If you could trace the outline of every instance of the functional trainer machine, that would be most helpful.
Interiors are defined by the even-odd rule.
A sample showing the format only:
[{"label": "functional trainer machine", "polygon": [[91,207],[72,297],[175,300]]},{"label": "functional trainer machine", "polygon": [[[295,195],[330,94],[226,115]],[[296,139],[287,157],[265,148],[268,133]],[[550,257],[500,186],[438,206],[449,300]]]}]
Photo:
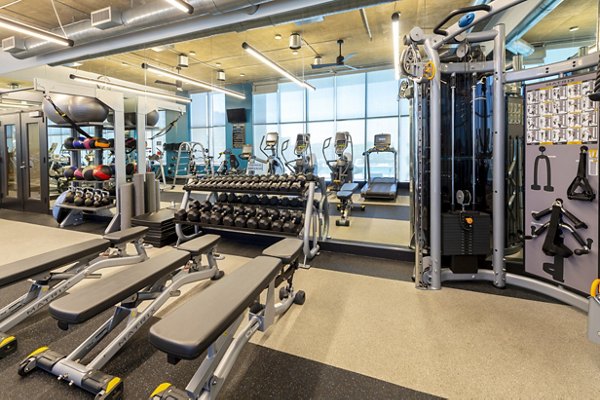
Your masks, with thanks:
[{"label": "functional trainer machine", "polygon": [[[167,315],[151,327],[149,334],[149,342],[160,350],[166,353],[168,362],[174,364],[183,359],[189,360],[197,358],[206,353],[203,361],[184,390],[177,388],[169,383],[160,384],[149,397],[154,400],[163,400],[216,399],[243,348],[256,331],[265,331],[294,304],[302,305],[305,301],[304,291],[295,291],[293,284],[293,276],[298,267],[303,245],[299,239],[285,239],[264,250],[261,256],[255,258],[220,281],[203,290],[177,309]],[[259,302],[260,295],[265,289],[267,293],[265,304]],[[276,303],[275,298],[278,294],[280,302]]]},{"label": "functional trainer machine", "polygon": [[[148,258],[142,244],[144,235],[149,228],[141,227],[136,227],[105,235],[100,239],[93,239],[5,265],[0,268],[0,287],[11,284],[26,278],[31,278],[31,285],[28,291],[23,295],[0,310],[0,359],[14,352],[17,348],[17,337],[5,333],[56,299],[84,279],[97,278],[102,276],[96,272],[110,267],[130,265],[141,263]],[[128,243],[133,243],[137,254],[128,255],[126,247]],[[60,267],[69,266],[62,272],[49,272]],[[41,277],[33,278],[43,273],[48,273]]]},{"label": "functional trainer machine", "polygon": [[290,140],[288,139],[283,142],[281,152],[285,164],[292,174],[303,174],[314,173],[315,167],[314,160],[310,140],[310,134],[303,134],[297,134],[294,149],[295,160],[288,161],[285,156],[285,151],[288,149]]},{"label": "functional trainer machine", "polygon": [[[105,373],[100,370],[125,346],[128,341],[171,297],[178,296],[183,285],[208,279],[217,280],[223,276],[223,272],[218,268],[214,253],[220,237],[215,235],[206,235],[188,242],[176,249],[171,249],[143,262],[139,266],[120,271],[79,292],[71,293],[51,303],[49,312],[57,321],[60,328],[66,330],[71,325],[82,323],[110,308],[115,307],[113,315],[68,355],[62,355],[44,346],[34,351],[19,364],[18,372],[22,377],[38,369],[51,373],[69,384],[77,386],[96,395],[96,399],[121,399],[124,384],[120,378]],[[103,341],[124,320],[125,326],[89,363],[83,364],[81,360]],[[208,259],[208,265],[203,266],[200,261],[203,255]],[[142,303],[148,303],[145,309],[137,310]]]},{"label": "functional trainer machine", "polygon": [[[397,151],[391,145],[391,134],[384,133],[375,135],[374,140],[374,146],[363,153],[365,157],[367,176],[367,182],[362,190],[362,196],[366,199],[383,199],[392,200],[396,198],[397,194],[397,172],[398,168],[397,161]],[[394,174],[393,178],[387,177],[372,177],[371,162],[370,158],[373,153],[392,153],[394,157]]]},{"label": "functional trainer machine", "polygon": [[[497,0],[488,4],[462,8],[454,11],[435,27],[432,34],[426,34],[420,27],[413,28],[405,38],[407,46],[400,63],[404,71],[413,82],[415,123],[413,134],[413,175],[412,179],[415,229],[415,282],[418,289],[441,289],[443,281],[479,280],[492,282],[497,287],[503,287],[509,284],[540,292],[587,312],[589,304],[586,298],[561,286],[530,277],[507,273],[505,263],[506,183],[506,135],[505,84],[542,78],[592,67],[598,62],[597,54],[526,70],[506,71],[505,54],[505,28],[501,23],[488,31],[470,32],[471,28],[494,15],[522,2],[524,0]],[[471,74],[475,72],[490,74],[493,87],[493,147],[493,165],[491,175],[493,179],[493,205],[492,270],[480,269],[473,273],[455,273],[442,266],[442,165],[441,161],[442,145],[442,105],[441,92],[442,74]],[[486,41],[493,41],[493,59],[480,63],[454,62],[444,65],[440,60],[440,50],[444,45],[458,42],[459,48]],[[421,44],[424,48],[427,59],[422,61],[415,51]],[[460,17],[458,22],[448,27],[443,26],[455,17]],[[525,262],[527,267],[528,258],[526,253]]]}]

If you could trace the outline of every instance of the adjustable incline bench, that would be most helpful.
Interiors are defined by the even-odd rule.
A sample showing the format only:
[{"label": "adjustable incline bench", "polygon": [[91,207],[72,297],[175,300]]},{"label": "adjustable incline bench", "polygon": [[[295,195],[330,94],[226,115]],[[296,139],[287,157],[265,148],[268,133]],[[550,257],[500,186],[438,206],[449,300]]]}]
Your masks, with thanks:
[{"label": "adjustable incline bench", "polygon": [[[113,315],[82,343],[67,356],[59,354],[46,347],[41,347],[30,354],[20,365],[18,371],[21,376],[25,376],[37,367],[50,373],[67,382],[71,385],[75,385],[96,395],[96,399],[121,399],[123,386],[121,379],[99,371],[127,342],[165,303],[169,298],[180,294],[179,288],[186,284],[206,279],[218,280],[223,276],[223,272],[219,270],[213,254],[220,237],[215,235],[205,235],[184,243],[178,249],[172,248],[142,263],[138,266],[121,271],[99,281],[88,289],[67,295],[53,302],[50,306],[50,313],[57,320],[60,329],[67,329],[69,325],[82,323],[117,304]],[[79,362],[83,358],[126,318],[126,325],[112,341],[106,345],[94,359],[85,365]],[[143,311],[138,311],[138,306],[145,301],[150,302]],[[208,266],[201,266],[201,255],[207,256]]]},{"label": "adjustable incline bench", "polygon": [[[305,301],[304,291],[293,292],[292,279],[302,253],[303,243],[300,239],[284,239],[263,251],[263,256],[256,257],[223,279],[195,295],[179,307],[152,326],[149,333],[149,340],[157,348],[166,353],[168,362],[175,363],[182,359],[194,359],[206,352],[204,360],[184,390],[179,389],[168,383],[163,383],[157,387],[150,397],[154,400],[212,399],[216,398],[243,347],[257,330],[265,331],[274,321],[276,316],[280,316],[288,310],[293,303],[302,305]],[[250,308],[248,324],[233,337],[244,320],[247,308]],[[280,303],[275,304],[275,288],[285,281],[288,283],[279,290]],[[259,295],[267,288],[266,304],[259,303]]]},{"label": "adjustable incline bench", "polygon": [[[143,227],[136,227],[105,235],[102,239],[92,239],[60,249],[51,251],[8,264],[0,266],[0,288],[16,282],[42,274],[31,281],[31,285],[28,292],[0,310],[0,359],[17,350],[17,337],[5,333],[40,309],[45,306],[84,279],[101,277],[96,272],[105,268],[135,264],[142,262],[148,258],[142,245],[144,236],[149,228]],[[133,243],[137,254],[129,255],[126,249],[128,243]],[[47,272],[73,264],[61,272]]]},{"label": "adjustable incline bench", "polygon": [[[336,221],[336,226],[350,226],[350,222],[349,217],[352,210],[354,206],[352,199],[352,195],[358,191],[359,184],[354,182],[350,182],[343,184],[339,191],[336,192],[336,196],[340,201],[338,208],[342,217]],[[359,205],[359,210],[364,211],[365,209],[365,205]]]}]

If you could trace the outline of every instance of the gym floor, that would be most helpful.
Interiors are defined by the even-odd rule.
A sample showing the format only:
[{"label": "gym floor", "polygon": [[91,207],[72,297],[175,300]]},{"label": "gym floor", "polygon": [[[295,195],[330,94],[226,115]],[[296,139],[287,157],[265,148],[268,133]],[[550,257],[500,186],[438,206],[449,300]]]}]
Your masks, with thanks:
[{"label": "gym floor", "polygon": [[[502,399],[511,398],[542,399],[594,398],[598,389],[600,349],[586,339],[586,315],[540,295],[517,289],[498,290],[487,284],[466,283],[453,285],[440,291],[418,291],[411,282],[412,264],[397,261],[327,252],[323,252],[311,263],[312,269],[298,271],[294,286],[307,292],[307,300],[304,306],[294,306],[265,333],[258,332],[242,353],[221,395],[223,399],[253,398],[322,399],[374,398],[383,399],[470,398]],[[18,352],[0,361],[0,399],[88,399],[93,397],[78,389],[71,388],[47,374],[37,371],[24,379],[17,376],[17,365],[30,351],[45,344],[59,352],[68,352],[111,314],[106,312],[90,321],[66,332],[61,331],[45,310],[13,329],[20,342]],[[166,356],[148,344],[146,337],[149,324],[134,336],[121,353],[104,368],[104,372],[122,377],[125,382],[125,399],[144,399],[159,384],[166,380],[183,388],[201,361],[183,361],[175,366],[166,363]],[[54,228],[47,216],[0,210],[0,237],[3,264],[87,239],[99,231],[98,225],[86,224],[78,227],[79,232]],[[248,258],[259,254],[266,244],[250,244],[223,239],[219,248],[226,258],[218,263],[226,273],[242,266]],[[28,287],[25,281],[0,289],[0,305],[5,305]],[[158,313],[157,318],[209,283],[203,282],[189,287]],[[91,281],[82,284],[72,290],[84,290]],[[148,249],[151,256],[164,249]]]}]

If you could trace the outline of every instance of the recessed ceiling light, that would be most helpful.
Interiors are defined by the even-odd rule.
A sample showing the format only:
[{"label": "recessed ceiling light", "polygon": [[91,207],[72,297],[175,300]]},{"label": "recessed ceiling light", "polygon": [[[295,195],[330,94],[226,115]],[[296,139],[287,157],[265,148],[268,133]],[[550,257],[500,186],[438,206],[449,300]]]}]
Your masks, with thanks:
[{"label": "recessed ceiling light", "polygon": [[245,73],[240,73],[240,76],[243,77],[245,76]]},{"label": "recessed ceiling light", "polygon": [[218,67],[221,67],[222,64],[219,62],[218,62],[214,64]]},{"label": "recessed ceiling light", "polygon": [[121,61],[121,65],[125,67],[129,67],[129,64],[123,61],[122,63]]},{"label": "recessed ceiling light", "polygon": [[190,50],[188,54],[191,56],[196,56],[196,52],[192,50],[191,52]]},{"label": "recessed ceiling light", "polygon": [[282,35],[281,34],[277,34],[274,36],[275,40],[280,40],[282,39]]},{"label": "recessed ceiling light", "polygon": [[295,50],[293,51],[292,52],[293,55],[298,55],[298,51]]},{"label": "recessed ceiling light", "polygon": [[571,32],[574,32],[579,30],[579,26],[573,26],[569,28],[570,33]]}]

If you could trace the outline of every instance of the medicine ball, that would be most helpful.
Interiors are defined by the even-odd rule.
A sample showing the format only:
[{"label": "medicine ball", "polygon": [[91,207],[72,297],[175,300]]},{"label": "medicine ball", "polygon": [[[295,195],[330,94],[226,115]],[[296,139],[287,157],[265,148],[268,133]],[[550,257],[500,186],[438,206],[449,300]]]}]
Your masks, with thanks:
[{"label": "medicine ball", "polygon": [[112,176],[112,172],[110,167],[106,165],[99,165],[95,167],[93,171],[93,175],[94,179],[101,181],[107,180],[111,178]]},{"label": "medicine ball", "polygon": [[77,169],[77,167],[75,166],[69,166],[64,168],[63,175],[66,179],[72,179],[74,178],[74,174]]},{"label": "medicine ball", "polygon": [[94,147],[95,142],[96,138],[86,138],[83,142],[84,148],[87,149],[93,149]]},{"label": "medicine ball", "polygon": [[133,175],[136,171],[136,165],[132,163],[128,163],[126,166],[126,174],[129,175]]},{"label": "medicine ball", "polygon": [[84,142],[85,138],[81,137],[79,138],[74,140],[73,143],[73,147],[76,149],[84,149]]},{"label": "medicine ball", "polygon": [[70,150],[74,148],[73,143],[75,139],[72,137],[68,137],[64,140],[63,144],[64,148]]},{"label": "medicine ball", "polygon": [[94,172],[95,166],[91,165],[86,167],[83,169],[83,176],[85,180],[90,181],[94,180]]},{"label": "medicine ball", "polygon": [[137,142],[135,138],[127,138],[125,141],[125,147],[129,149],[135,149],[137,144]]},{"label": "medicine ball", "polygon": [[81,166],[74,171],[74,176],[76,180],[83,180],[84,178],[83,173],[83,169]]},{"label": "medicine ball", "polygon": [[109,140],[102,138],[96,138],[95,140],[94,147],[97,148],[107,148],[111,147],[110,144]]}]

